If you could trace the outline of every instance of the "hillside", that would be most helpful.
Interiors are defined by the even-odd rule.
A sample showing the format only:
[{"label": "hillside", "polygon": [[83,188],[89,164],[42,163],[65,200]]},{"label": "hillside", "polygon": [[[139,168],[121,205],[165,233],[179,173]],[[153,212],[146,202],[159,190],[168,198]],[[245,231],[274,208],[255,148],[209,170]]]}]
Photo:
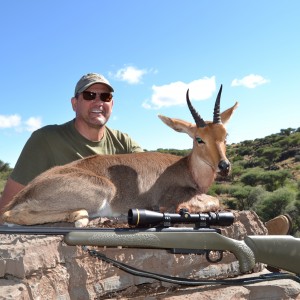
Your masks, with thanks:
[{"label": "hillside", "polygon": [[230,176],[226,179],[218,177],[215,183],[211,188],[209,193],[220,198],[226,207],[242,210],[250,209],[255,210],[262,219],[266,221],[278,215],[288,213],[293,219],[294,223],[293,234],[298,236],[300,225],[300,132],[300,128],[296,129],[289,128],[276,134],[273,134],[264,138],[251,141],[246,141],[236,144],[229,145],[227,149],[227,155],[232,163],[232,171]]}]

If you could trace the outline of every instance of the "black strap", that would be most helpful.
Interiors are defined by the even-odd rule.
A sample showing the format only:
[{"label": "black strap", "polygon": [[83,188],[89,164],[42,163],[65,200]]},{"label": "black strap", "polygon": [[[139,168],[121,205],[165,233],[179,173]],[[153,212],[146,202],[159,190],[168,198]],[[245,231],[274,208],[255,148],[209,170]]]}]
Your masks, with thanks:
[{"label": "black strap", "polygon": [[150,278],[162,281],[175,284],[192,286],[205,285],[244,285],[257,283],[265,281],[269,281],[283,279],[290,279],[300,283],[300,277],[289,273],[283,273],[279,272],[267,274],[262,275],[254,277],[249,277],[244,279],[240,279],[212,280],[197,280],[171,276],[154,273],[141,270],[128,265],[117,261],[106,256],[102,253],[98,251],[90,249],[83,245],[83,250],[87,252],[92,256],[111,264],[116,267],[131,274],[135,276],[139,276],[143,277]]}]

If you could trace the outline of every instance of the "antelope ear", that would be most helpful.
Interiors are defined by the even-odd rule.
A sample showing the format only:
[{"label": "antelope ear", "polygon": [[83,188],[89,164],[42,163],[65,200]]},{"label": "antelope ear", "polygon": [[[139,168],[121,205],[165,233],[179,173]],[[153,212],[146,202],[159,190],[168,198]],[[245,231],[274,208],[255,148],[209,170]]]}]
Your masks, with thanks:
[{"label": "antelope ear", "polygon": [[186,133],[192,138],[194,138],[194,134],[196,127],[196,125],[179,119],[171,118],[162,115],[158,115],[158,116],[163,122],[174,130],[178,132],[182,132]]},{"label": "antelope ear", "polygon": [[224,125],[228,122],[232,115],[235,109],[238,107],[239,103],[237,102],[236,101],[235,105],[221,113],[221,120]]}]

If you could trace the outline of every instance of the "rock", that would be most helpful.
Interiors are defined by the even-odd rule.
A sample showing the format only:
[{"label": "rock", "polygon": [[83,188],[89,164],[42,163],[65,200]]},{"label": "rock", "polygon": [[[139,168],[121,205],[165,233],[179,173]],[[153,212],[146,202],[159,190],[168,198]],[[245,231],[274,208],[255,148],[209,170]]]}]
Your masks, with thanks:
[{"label": "rock", "polygon": [[[1,235],[0,248],[0,299],[75,299],[104,299],[110,295],[117,297],[132,295],[142,295],[146,299],[148,287],[153,285],[156,292],[162,289],[166,292],[164,299],[177,299],[177,293],[182,293],[186,299],[197,299],[196,294],[201,292],[202,299],[223,299],[224,294],[232,299],[249,299],[249,295],[272,295],[271,299],[297,299],[293,296],[299,295],[300,285],[290,280],[262,283],[238,287],[223,287],[209,286],[194,288],[182,288],[175,284],[161,282],[153,279],[129,274],[107,263],[90,256],[79,246],[69,246],[64,243],[61,236]],[[202,279],[230,278],[241,276],[238,263],[233,254],[225,252],[222,261],[216,264],[212,264],[206,261],[205,257],[194,254],[183,255],[179,254],[172,254],[164,250],[154,249],[110,248],[96,248],[99,252],[118,261],[146,271],[185,278]],[[267,230],[254,212],[244,211],[235,213],[235,222],[232,226],[221,229],[223,235],[237,239],[241,239],[246,235],[265,235]],[[107,221],[94,220],[91,225],[100,227],[112,225]],[[264,271],[264,265],[256,264],[252,275]],[[176,295],[170,296],[176,298],[168,298],[168,291],[177,288]],[[58,226],[62,224],[52,224]],[[276,298],[277,293],[280,298]]]},{"label": "rock", "polygon": [[[181,299],[192,300],[200,299],[211,300],[225,299],[240,300],[245,299],[255,300],[270,299],[274,300],[291,299],[299,299],[300,291],[300,284],[290,279],[280,279],[282,280],[269,281],[258,283],[241,286],[209,286],[207,285],[199,287],[178,287],[172,290],[165,290],[158,293],[154,291],[152,293],[148,291],[146,299],[156,299],[177,300]],[[270,272],[264,271],[254,275],[266,275]],[[249,276],[240,276],[238,279],[250,277]],[[135,291],[136,295],[139,291]],[[157,298],[149,298],[154,296]],[[163,296],[160,298],[156,296]]]}]

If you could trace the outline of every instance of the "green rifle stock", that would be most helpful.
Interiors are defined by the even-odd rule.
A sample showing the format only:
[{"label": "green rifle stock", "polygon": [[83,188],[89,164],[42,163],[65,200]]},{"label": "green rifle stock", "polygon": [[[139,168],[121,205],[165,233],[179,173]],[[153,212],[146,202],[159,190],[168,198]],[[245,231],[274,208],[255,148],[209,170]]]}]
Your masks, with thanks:
[{"label": "green rifle stock", "polygon": [[101,232],[97,232],[89,234],[85,232],[70,232],[65,237],[65,242],[69,245],[119,246],[142,248],[151,248],[170,249],[174,248],[230,251],[235,255],[239,262],[240,271],[244,273],[250,271],[254,266],[258,262],[298,274],[300,274],[300,240],[291,236],[246,236],[243,242],[223,236],[217,232],[213,232],[197,230],[181,230],[170,228],[164,230],[135,230],[123,231],[117,230]]},{"label": "green rifle stock", "polygon": [[152,228],[118,228],[114,229],[90,228],[45,227],[29,226],[20,226],[14,227],[0,226],[0,234],[11,234],[15,233],[19,234],[56,235],[63,235],[65,243],[72,246],[76,245],[116,247],[118,246],[137,248],[173,249],[202,250],[231,251],[239,261],[240,272],[244,273],[250,271],[254,267],[255,263],[259,262],[297,274],[300,274],[300,239],[288,235],[284,236],[246,236],[243,241],[237,240],[223,236],[214,229],[208,228],[171,227],[165,228],[158,227]]},{"label": "green rifle stock", "polygon": [[221,235],[212,229],[202,229],[180,228],[168,227],[170,228],[158,228],[121,230],[117,229],[110,231],[95,232],[91,234],[86,234],[86,232],[69,232],[65,237],[65,242],[69,245],[81,245],[100,246],[115,247],[120,246],[124,247],[145,248],[168,249],[206,250],[214,250],[229,251],[233,253],[239,261],[239,266],[242,273],[246,272],[251,270],[254,266],[255,262],[255,258],[252,251],[244,242],[231,239]]}]

